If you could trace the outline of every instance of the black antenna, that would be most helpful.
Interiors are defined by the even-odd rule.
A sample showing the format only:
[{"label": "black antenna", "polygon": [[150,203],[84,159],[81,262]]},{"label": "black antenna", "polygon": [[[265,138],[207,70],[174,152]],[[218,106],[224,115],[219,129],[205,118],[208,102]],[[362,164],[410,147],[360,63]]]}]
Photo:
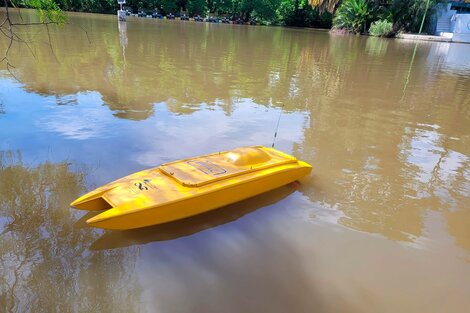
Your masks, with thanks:
[{"label": "black antenna", "polygon": [[276,139],[279,126],[281,117],[283,110],[284,104],[282,104],[278,119],[276,128],[273,140],[272,147],[273,148],[274,148],[275,142]]}]

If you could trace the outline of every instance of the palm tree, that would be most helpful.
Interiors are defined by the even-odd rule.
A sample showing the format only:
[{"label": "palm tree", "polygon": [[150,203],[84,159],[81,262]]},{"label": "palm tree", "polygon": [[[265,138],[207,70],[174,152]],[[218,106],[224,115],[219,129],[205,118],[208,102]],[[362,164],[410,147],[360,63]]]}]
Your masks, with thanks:
[{"label": "palm tree", "polygon": [[316,9],[317,7],[321,14],[322,13],[326,11],[332,13],[334,12],[336,7],[338,6],[341,1],[342,0],[308,0],[309,4]]}]

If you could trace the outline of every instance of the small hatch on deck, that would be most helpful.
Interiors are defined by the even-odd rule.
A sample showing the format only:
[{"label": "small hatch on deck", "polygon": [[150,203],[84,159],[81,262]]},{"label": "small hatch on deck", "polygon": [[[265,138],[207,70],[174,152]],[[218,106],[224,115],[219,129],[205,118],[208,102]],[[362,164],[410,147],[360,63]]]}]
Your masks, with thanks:
[{"label": "small hatch on deck", "polygon": [[239,148],[227,153],[227,157],[230,162],[236,165],[241,166],[247,166],[269,161],[272,157],[267,153],[259,148],[251,147],[242,147],[244,148]]}]

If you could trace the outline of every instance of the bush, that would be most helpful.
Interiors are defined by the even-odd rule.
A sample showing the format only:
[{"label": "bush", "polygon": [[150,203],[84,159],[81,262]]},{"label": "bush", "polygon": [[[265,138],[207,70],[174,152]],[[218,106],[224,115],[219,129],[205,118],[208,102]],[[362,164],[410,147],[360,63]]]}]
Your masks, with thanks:
[{"label": "bush", "polygon": [[305,1],[281,0],[280,4],[277,9],[278,20],[282,22],[282,24],[289,26],[326,28],[331,28],[332,22],[332,17],[331,13],[327,12],[321,13],[310,5]]},{"label": "bush", "polygon": [[363,29],[365,32],[366,25],[370,18],[371,13],[369,9],[367,0],[345,0],[339,7],[336,12],[335,16],[333,20],[333,26],[336,28],[343,28],[355,33],[360,33]]},{"label": "bush", "polygon": [[370,27],[369,32],[371,35],[381,37],[390,35],[392,31],[393,23],[386,20],[380,20],[372,23]]},{"label": "bush", "polygon": [[204,0],[189,0],[187,3],[187,9],[190,15],[199,15],[197,14],[204,16],[207,10],[207,2]]},{"label": "bush", "polygon": [[[402,30],[408,32],[418,32],[422,19],[425,10],[427,5],[427,1],[419,0],[394,0],[389,7],[390,12],[394,25],[395,30]],[[429,21],[432,16],[431,12],[437,3],[445,3],[446,7],[448,0],[430,0],[427,13],[426,18],[425,24],[427,25]]]}]

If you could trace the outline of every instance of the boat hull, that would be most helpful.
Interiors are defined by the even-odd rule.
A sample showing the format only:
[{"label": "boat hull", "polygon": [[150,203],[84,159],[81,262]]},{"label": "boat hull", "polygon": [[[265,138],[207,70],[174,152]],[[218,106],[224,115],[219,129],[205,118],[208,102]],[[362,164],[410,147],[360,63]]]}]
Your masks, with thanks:
[{"label": "boat hull", "polygon": [[[210,164],[212,172],[202,174],[204,179],[193,175],[189,178],[177,173],[179,166],[190,164],[194,167],[194,159],[178,161],[174,163],[134,174],[100,188],[76,200],[72,205],[78,208],[95,210],[104,204],[104,212],[86,221],[90,226],[108,229],[131,229],[166,223],[200,214],[277,188],[299,179],[311,172],[312,167],[308,164],[276,150],[262,147],[269,153],[277,153],[272,156],[280,159],[267,165],[260,164],[254,167],[246,164],[238,165],[231,169],[224,163],[217,163],[217,155],[213,155],[198,157],[197,162],[198,170],[203,164],[205,172]],[[148,184],[139,186],[144,176]],[[135,190],[147,186],[147,190],[141,190],[143,195]],[[145,195],[145,192],[153,192],[152,196]],[[132,198],[124,191],[136,195]],[[222,173],[220,169],[227,169],[227,173]],[[243,168],[237,172],[238,166]]]}]

